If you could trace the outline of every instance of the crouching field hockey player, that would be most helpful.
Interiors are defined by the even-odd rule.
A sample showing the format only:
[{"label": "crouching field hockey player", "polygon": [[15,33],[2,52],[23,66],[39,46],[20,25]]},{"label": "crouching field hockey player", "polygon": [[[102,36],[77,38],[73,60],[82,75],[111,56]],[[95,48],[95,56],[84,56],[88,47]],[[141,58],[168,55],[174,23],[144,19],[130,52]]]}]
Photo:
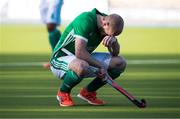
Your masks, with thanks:
[{"label": "crouching field hockey player", "polygon": [[[94,77],[94,79],[88,84],[82,88],[77,96],[81,99],[86,101],[92,105],[104,105],[105,103],[104,101],[97,98],[97,90],[106,84],[103,80],[107,72],[113,79],[115,79],[120,76],[121,73],[125,70],[126,64],[125,60],[120,56],[119,57],[120,46],[115,36],[120,35],[123,29],[124,23],[122,17],[116,14],[107,15],[98,11],[95,7],[92,11],[88,12],[84,12],[75,18],[67,27],[63,33],[53,52],[51,63],[51,70],[55,76],[62,80],[62,84],[57,93],[57,97],[60,106],[71,106],[75,105],[72,98],[70,94],[72,89],[85,78],[90,77]],[[97,47],[101,42],[108,49],[109,53],[101,52],[93,52]],[[91,71],[91,67],[95,67],[99,69],[99,73],[95,74]]]}]

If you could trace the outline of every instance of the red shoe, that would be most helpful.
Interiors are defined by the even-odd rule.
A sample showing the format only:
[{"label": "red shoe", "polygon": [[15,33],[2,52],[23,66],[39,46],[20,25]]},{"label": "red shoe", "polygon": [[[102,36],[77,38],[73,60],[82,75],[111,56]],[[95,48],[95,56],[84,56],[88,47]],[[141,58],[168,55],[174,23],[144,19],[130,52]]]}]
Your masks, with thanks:
[{"label": "red shoe", "polygon": [[59,101],[59,105],[65,107],[73,106],[74,104],[71,97],[69,93],[63,92],[58,91],[57,96],[57,100]]},{"label": "red shoe", "polygon": [[89,104],[94,105],[103,105],[106,103],[104,101],[97,99],[96,94],[98,93],[94,92],[89,92],[84,88],[83,87],[80,91],[80,92],[77,96],[81,99],[88,102]]}]

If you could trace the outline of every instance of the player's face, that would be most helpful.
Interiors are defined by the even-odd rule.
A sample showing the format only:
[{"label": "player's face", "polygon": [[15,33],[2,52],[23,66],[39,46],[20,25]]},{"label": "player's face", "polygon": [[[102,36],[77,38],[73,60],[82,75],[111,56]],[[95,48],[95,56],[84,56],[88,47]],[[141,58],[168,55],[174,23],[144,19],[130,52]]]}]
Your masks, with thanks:
[{"label": "player's face", "polygon": [[104,29],[105,33],[109,36],[114,36],[114,33],[112,29],[108,27],[109,28],[106,28]]},{"label": "player's face", "polygon": [[[113,29],[111,25],[109,24],[110,23],[105,21],[103,25],[102,30],[104,34],[105,35],[112,36],[116,36],[120,34],[120,31],[119,33],[117,29]],[[116,32],[116,30],[117,30],[117,31]]]},{"label": "player's face", "polygon": [[113,30],[115,29],[113,29],[108,25],[106,25],[103,30],[104,30],[104,33],[109,36],[114,36],[119,35]]},{"label": "player's face", "polygon": [[110,30],[109,27],[108,23],[107,22],[103,22],[103,25],[101,29],[100,30],[103,35],[112,35]]},{"label": "player's face", "polygon": [[118,36],[122,31],[123,27],[119,26],[112,27],[112,26],[107,18],[104,18],[102,22],[102,29],[104,30],[102,30],[105,35],[112,36]]}]

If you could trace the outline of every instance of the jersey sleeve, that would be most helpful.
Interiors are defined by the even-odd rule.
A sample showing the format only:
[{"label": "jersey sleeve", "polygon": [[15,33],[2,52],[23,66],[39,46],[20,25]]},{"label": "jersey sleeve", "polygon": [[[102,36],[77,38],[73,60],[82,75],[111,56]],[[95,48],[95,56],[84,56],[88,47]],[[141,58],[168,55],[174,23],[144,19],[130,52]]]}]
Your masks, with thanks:
[{"label": "jersey sleeve", "polygon": [[91,33],[91,29],[89,20],[86,19],[82,20],[84,19],[80,20],[76,20],[78,21],[74,22],[73,26],[74,28],[74,36],[83,40],[87,42],[88,42],[90,31]]}]

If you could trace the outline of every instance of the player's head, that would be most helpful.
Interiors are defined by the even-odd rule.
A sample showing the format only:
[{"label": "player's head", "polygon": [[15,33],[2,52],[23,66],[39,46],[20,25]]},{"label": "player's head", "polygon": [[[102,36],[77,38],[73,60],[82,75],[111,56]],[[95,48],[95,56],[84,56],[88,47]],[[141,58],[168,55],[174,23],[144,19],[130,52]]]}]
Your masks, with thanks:
[{"label": "player's head", "polygon": [[116,14],[110,14],[112,15],[105,16],[102,20],[102,24],[103,30],[106,36],[107,35],[112,36],[116,36],[120,34],[122,31],[124,26],[124,22],[122,17]]}]

